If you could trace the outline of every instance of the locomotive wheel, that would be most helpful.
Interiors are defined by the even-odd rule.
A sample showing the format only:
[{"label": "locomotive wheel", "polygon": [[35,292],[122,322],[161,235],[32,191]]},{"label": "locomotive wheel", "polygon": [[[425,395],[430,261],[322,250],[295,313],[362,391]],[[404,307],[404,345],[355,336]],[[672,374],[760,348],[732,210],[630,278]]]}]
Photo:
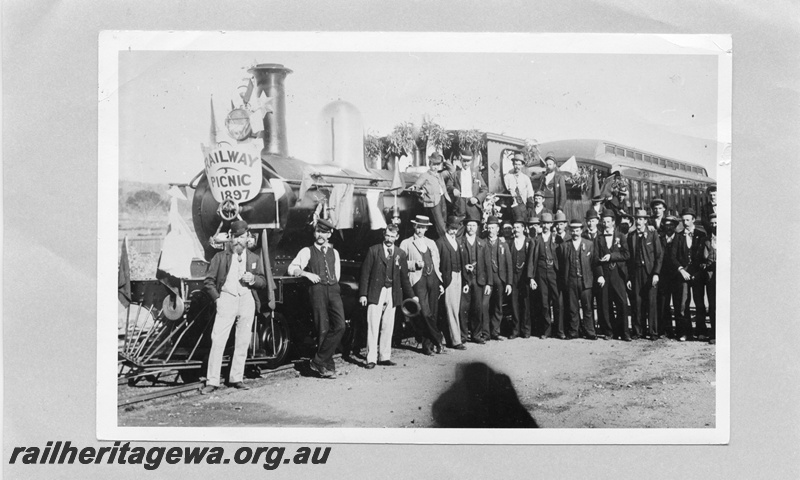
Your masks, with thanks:
[{"label": "locomotive wheel", "polygon": [[[272,323],[274,326],[274,331],[270,323],[269,318],[259,316],[259,325],[258,334],[261,345],[269,353],[273,353],[274,358],[265,363],[264,367],[268,369],[273,369],[283,364],[287,357],[290,345],[288,325],[285,318],[281,313],[276,312]],[[274,340],[275,352],[271,351]]]}]

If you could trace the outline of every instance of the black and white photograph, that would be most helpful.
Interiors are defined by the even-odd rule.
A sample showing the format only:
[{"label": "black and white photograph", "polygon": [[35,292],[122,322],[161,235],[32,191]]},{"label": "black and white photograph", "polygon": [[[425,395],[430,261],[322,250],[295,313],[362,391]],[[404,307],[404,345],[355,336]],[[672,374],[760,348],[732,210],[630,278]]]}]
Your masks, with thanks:
[{"label": "black and white photograph", "polygon": [[[210,438],[255,439],[266,429],[276,438],[351,438],[369,442],[456,443],[726,443],[729,425],[729,353],[729,213],[716,199],[730,196],[729,173],[718,167],[730,158],[731,68],[730,36],[582,35],[395,33],[193,33],[120,31],[101,34],[100,147],[110,174],[118,173],[118,192],[102,184],[100,194],[111,196],[100,211],[100,266],[117,265],[118,292],[100,288],[98,327],[98,434],[124,432],[141,438],[194,439],[199,426]],[[723,299],[719,327],[716,321],[718,288]],[[479,429],[503,429],[488,439]],[[113,264],[104,256],[117,246]]]}]

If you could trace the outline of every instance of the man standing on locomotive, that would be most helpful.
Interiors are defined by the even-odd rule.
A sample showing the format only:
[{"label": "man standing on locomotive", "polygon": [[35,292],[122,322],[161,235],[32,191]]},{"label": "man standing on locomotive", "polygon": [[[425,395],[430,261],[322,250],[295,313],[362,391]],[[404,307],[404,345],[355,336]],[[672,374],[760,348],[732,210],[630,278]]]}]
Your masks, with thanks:
[{"label": "man standing on locomotive", "polygon": [[455,163],[456,169],[449,177],[449,181],[447,187],[448,192],[453,201],[454,207],[453,214],[460,219],[469,218],[482,218],[482,204],[488,195],[488,189],[479,171],[475,171],[471,166],[472,156],[462,151],[458,156]]},{"label": "man standing on locomotive", "polygon": [[533,196],[534,192],[529,177],[522,172],[525,161],[522,153],[515,153],[512,158],[513,170],[504,176],[504,183],[512,199],[511,209],[512,213],[511,217],[525,219],[528,215],[528,209],[533,207]]},{"label": "man standing on locomotive", "polygon": [[394,327],[396,307],[404,298],[415,298],[408,277],[406,254],[394,245],[398,237],[398,227],[392,224],[387,226],[384,235],[384,242],[370,247],[362,265],[359,287],[361,307],[367,307],[367,363],[365,368],[372,369],[375,365],[390,366],[396,365],[391,359],[391,345]]},{"label": "man standing on locomotive", "polygon": [[334,228],[333,224],[328,219],[319,219],[315,228],[313,246],[301,249],[288,268],[287,273],[293,276],[306,278],[311,281],[309,291],[312,313],[318,336],[318,347],[316,355],[309,361],[309,368],[323,378],[335,378],[335,365],[333,356],[345,329],[344,313],[339,283],[341,268],[339,253],[328,242]]},{"label": "man standing on locomotive", "polygon": [[230,386],[239,389],[250,389],[243,382],[244,366],[251,337],[255,313],[261,306],[256,290],[265,288],[267,284],[262,265],[258,255],[247,249],[249,234],[247,222],[238,220],[231,223],[231,244],[213,257],[203,286],[216,305],[216,314],[211,335],[212,345],[209,355],[206,386],[201,390],[201,394],[207,394],[219,389],[223,353],[232,327],[236,322],[234,354],[231,358],[230,372],[228,378]]},{"label": "man standing on locomotive", "polygon": [[552,212],[564,211],[567,198],[567,193],[564,175],[558,171],[557,165],[555,157],[551,155],[547,155],[544,160],[546,165],[546,172],[542,174],[532,182],[533,186],[544,193],[544,206]]},{"label": "man standing on locomotive", "polygon": [[428,157],[430,169],[420,175],[411,189],[417,191],[421,194],[421,198],[423,205],[427,208],[430,213],[439,237],[444,237],[445,233],[445,220],[447,213],[445,200],[449,199],[445,181],[440,171],[444,157],[439,152],[434,152]]}]

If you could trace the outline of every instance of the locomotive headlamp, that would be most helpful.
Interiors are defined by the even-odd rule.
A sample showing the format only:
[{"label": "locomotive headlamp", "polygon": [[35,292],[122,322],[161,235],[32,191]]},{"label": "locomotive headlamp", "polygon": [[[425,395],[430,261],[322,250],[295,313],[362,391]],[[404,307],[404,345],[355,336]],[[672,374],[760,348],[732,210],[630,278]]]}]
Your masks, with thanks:
[{"label": "locomotive headlamp", "polygon": [[239,141],[249,138],[252,134],[252,130],[249,119],[250,115],[245,109],[238,108],[231,111],[226,117],[225,124],[227,130],[231,137]]}]

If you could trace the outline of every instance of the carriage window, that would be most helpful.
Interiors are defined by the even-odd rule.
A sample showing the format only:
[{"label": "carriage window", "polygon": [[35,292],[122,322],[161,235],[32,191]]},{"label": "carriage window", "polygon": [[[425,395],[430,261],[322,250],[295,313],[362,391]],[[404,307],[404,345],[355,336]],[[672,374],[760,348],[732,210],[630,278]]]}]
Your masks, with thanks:
[{"label": "carriage window", "polygon": [[666,163],[668,169],[674,168],[673,167],[673,163],[674,162],[668,161]]},{"label": "carriage window", "polygon": [[672,186],[668,186],[667,191],[667,198],[666,200],[669,205],[674,205],[675,203],[674,194],[674,190]]},{"label": "carriage window", "polygon": [[638,161],[642,161],[642,154],[640,153],[635,153],[634,155],[634,159]]},{"label": "carriage window", "polygon": [[644,158],[644,162],[647,163],[652,163],[652,157],[648,155],[645,155]]},{"label": "carriage window", "polygon": [[634,157],[634,152],[630,150],[627,150],[626,152],[626,156],[633,159]]},{"label": "carriage window", "polygon": [[606,144],[605,147],[605,152],[609,154],[613,154],[615,153],[615,149],[613,145],[610,145]]},{"label": "carriage window", "polygon": [[619,156],[625,156],[624,149],[617,147],[615,149],[615,154]]},{"label": "carriage window", "polygon": [[666,166],[666,160],[664,158],[660,158],[659,160],[658,158],[659,164],[659,165],[663,167]]},{"label": "carriage window", "polygon": [[650,200],[649,189],[650,186],[648,182],[643,182],[642,187],[642,197],[643,201],[642,204],[642,208],[644,208],[648,205]]},{"label": "carriage window", "polygon": [[634,203],[640,203],[640,182],[635,180],[634,179],[631,183],[632,191],[633,195],[632,196]]}]

